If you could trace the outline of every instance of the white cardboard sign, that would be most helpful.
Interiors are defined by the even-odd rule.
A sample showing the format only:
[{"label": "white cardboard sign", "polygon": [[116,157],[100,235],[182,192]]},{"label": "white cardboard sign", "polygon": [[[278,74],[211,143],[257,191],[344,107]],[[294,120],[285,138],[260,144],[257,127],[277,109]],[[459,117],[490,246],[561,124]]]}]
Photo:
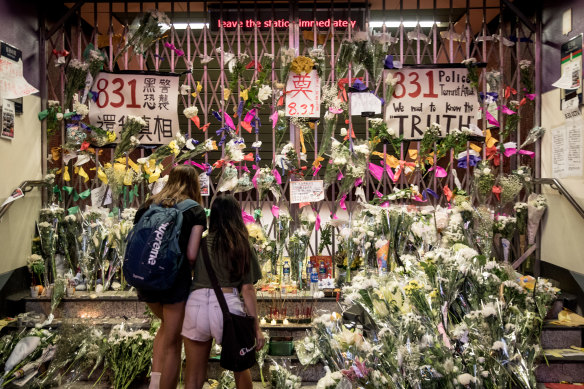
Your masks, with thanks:
[{"label": "white cardboard sign", "polygon": [[386,103],[385,120],[389,128],[393,128],[399,136],[403,135],[404,139],[421,139],[425,131],[433,123],[441,124],[442,136],[446,136],[452,129],[466,127],[477,122],[478,114],[478,102],[476,89],[471,88],[467,68],[427,68],[421,69],[409,68],[407,69],[390,69],[385,71],[391,73],[397,81],[392,98]]},{"label": "white cardboard sign", "polygon": [[171,74],[161,74],[125,73],[121,74],[101,72],[97,75],[91,91],[97,94],[96,102],[90,100],[90,111],[89,118],[92,125],[108,130],[114,130],[119,134],[125,119],[129,115],[142,117],[147,124],[139,135],[140,143],[145,144],[161,144],[168,143],[179,130],[178,111],[179,76]]},{"label": "white cardboard sign", "polygon": [[320,80],[315,69],[312,71],[306,74],[302,74],[290,73],[287,81],[286,88],[285,110],[286,116],[293,117],[311,117],[320,118]]}]

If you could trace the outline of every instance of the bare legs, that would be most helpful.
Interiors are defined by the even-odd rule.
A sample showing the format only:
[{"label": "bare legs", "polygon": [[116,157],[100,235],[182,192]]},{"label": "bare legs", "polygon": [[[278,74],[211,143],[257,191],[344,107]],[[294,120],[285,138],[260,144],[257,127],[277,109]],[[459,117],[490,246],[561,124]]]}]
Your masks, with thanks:
[{"label": "bare legs", "polygon": [[196,341],[183,337],[184,341],[186,357],[185,389],[201,389],[206,379],[208,361],[212,344],[212,340],[204,342]]},{"label": "bare legs", "polygon": [[177,385],[179,370],[181,362],[180,354],[181,350],[181,338],[180,334],[184,317],[185,301],[173,304],[148,303],[148,305],[155,315],[160,318],[162,322],[154,341],[152,371],[155,372],[162,372],[160,383],[160,389],[175,389]]}]

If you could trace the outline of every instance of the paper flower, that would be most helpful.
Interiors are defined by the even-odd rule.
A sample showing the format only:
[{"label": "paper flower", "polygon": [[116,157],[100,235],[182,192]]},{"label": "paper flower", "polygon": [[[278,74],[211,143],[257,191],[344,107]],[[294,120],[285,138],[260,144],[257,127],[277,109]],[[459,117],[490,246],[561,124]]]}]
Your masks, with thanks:
[{"label": "paper flower", "polygon": [[314,66],[314,62],[311,58],[303,56],[299,56],[294,59],[290,65],[290,71],[297,74],[305,74],[311,71],[313,71],[312,70]]},{"label": "paper flower", "polygon": [[198,112],[198,108],[195,106],[190,106],[192,107],[188,107],[183,110],[183,114],[189,119],[193,118],[193,117],[197,116]]}]

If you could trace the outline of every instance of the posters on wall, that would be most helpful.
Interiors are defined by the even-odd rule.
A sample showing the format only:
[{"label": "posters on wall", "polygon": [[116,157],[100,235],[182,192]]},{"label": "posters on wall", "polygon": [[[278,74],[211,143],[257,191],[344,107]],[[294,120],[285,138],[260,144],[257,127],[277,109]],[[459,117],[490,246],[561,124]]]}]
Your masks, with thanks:
[{"label": "posters on wall", "polygon": [[389,69],[385,71],[392,74],[396,81],[393,96],[386,104],[385,119],[389,128],[393,128],[398,134],[406,139],[421,139],[426,129],[433,123],[441,124],[442,136],[446,136],[452,129],[464,127],[475,124],[478,118],[478,105],[477,92],[470,84],[467,67],[430,68],[417,68]]},{"label": "posters on wall", "polygon": [[12,193],[0,206],[0,207],[4,207],[3,206],[13,202],[25,196],[21,188],[16,188]]},{"label": "posters on wall", "polygon": [[324,185],[322,180],[314,180],[310,181],[290,181],[290,203],[293,204],[309,202],[315,202],[320,201],[324,199]]},{"label": "posters on wall", "polygon": [[178,109],[179,75],[165,74],[133,73],[129,72],[119,73],[100,72],[96,77],[91,93],[98,97],[94,101],[90,101],[90,109],[89,120],[92,125],[108,130],[115,130],[119,135],[125,119],[128,115],[142,117],[147,124],[138,137],[142,144],[161,144],[168,143],[179,130]]},{"label": "posters on wall", "polygon": [[4,99],[15,99],[36,93],[38,90],[28,83],[23,76],[23,72],[22,51],[4,42],[0,42],[0,96]]},{"label": "posters on wall", "polygon": [[564,124],[552,130],[552,176],[555,178],[578,177],[583,176],[584,151],[583,140],[584,123],[576,97],[566,102],[563,113],[566,120]]},{"label": "posters on wall", "polygon": [[582,57],[583,35],[581,34],[561,45],[561,78],[551,85],[561,89],[560,93],[562,102],[568,101],[576,97],[578,97],[581,101],[582,91]]},{"label": "posters on wall", "polygon": [[313,70],[306,74],[302,74],[290,73],[286,86],[285,114],[289,117],[297,117],[320,118],[320,80],[316,70]]},{"label": "posters on wall", "polygon": [[1,119],[1,130],[0,137],[12,140],[14,137],[14,130],[15,110],[15,106],[13,101],[2,99]]}]

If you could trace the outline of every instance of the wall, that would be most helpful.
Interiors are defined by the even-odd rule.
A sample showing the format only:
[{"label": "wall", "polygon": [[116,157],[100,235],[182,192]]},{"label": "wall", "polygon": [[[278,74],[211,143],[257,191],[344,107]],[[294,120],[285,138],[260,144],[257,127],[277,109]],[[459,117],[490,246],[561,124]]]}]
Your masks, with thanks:
[{"label": "wall", "polygon": [[[560,91],[550,85],[560,77],[560,45],[578,34],[584,32],[584,10],[581,6],[581,2],[576,0],[559,2],[546,0],[544,4],[543,17],[543,46],[542,50],[543,66],[542,80],[544,93],[542,97],[542,125],[547,131],[542,142],[542,177],[552,177],[551,154],[551,129],[563,123],[563,117],[560,110]],[[543,192],[548,199],[549,207],[543,226],[541,256],[542,260],[575,272],[584,273],[584,220],[574,210],[567,200],[549,187],[543,187]],[[562,183],[581,206],[584,206],[584,177],[579,177],[561,179]],[[573,24],[573,31],[566,36],[562,34],[562,13],[570,7],[572,8]]]},{"label": "wall", "polygon": [[[4,201],[23,180],[41,179],[41,126],[37,116],[41,108],[39,95],[25,97],[23,101],[23,114],[15,117],[15,138],[11,141],[0,138],[0,203]],[[35,189],[14,203],[0,222],[0,291],[13,270],[26,265],[26,259],[30,252],[31,239],[34,232],[34,224],[41,204],[40,191]],[[37,5],[33,2],[18,2],[6,0],[0,0],[0,39],[23,50],[24,76],[35,87],[39,88],[38,39],[38,16]]]}]

